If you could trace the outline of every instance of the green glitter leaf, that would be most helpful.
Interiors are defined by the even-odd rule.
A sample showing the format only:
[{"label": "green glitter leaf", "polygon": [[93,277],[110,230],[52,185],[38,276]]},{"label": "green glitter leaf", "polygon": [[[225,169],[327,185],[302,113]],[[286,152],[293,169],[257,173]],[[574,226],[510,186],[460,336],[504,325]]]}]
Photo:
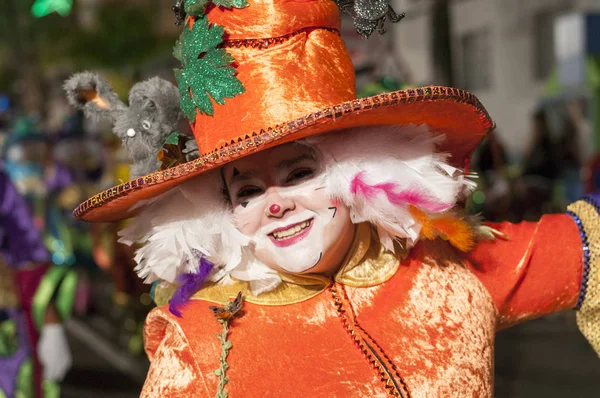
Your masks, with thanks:
[{"label": "green glitter leaf", "polygon": [[165,145],[169,144],[173,145],[177,145],[179,142],[179,133],[177,132],[172,132],[167,138],[164,143]]},{"label": "green glitter leaf", "polygon": [[[199,16],[204,15],[205,11],[211,0],[185,0],[184,7],[186,14],[194,16]],[[247,0],[212,0],[213,4],[218,7],[231,8],[243,8],[248,6]]]},{"label": "green glitter leaf", "polygon": [[196,20],[192,29],[185,27],[179,41],[183,43],[181,51],[181,59],[184,69],[175,71],[180,91],[182,111],[190,121],[194,122],[196,113],[195,108],[202,114],[215,115],[211,99],[218,104],[224,104],[226,98],[231,98],[246,91],[235,75],[236,71],[231,65],[234,61],[233,57],[223,49],[217,47],[221,44],[224,31],[223,27],[215,25],[210,25],[206,16]]},{"label": "green glitter leaf", "polygon": [[203,15],[206,7],[210,1],[211,0],[185,0],[184,8],[185,12],[189,15]]},{"label": "green glitter leaf", "polygon": [[182,40],[176,40],[175,47],[174,45],[173,52],[173,56],[178,60],[181,62],[183,58],[183,44]]},{"label": "green glitter leaf", "polygon": [[175,76],[178,83],[180,93],[181,103],[180,105],[183,112],[189,120],[193,122],[195,120],[196,110],[193,100],[189,91],[189,87],[184,79],[185,79],[183,70],[179,69],[175,69]]},{"label": "green glitter leaf", "polygon": [[243,8],[248,6],[248,4],[247,0],[214,0],[211,2],[217,6],[228,8]]},{"label": "green glitter leaf", "polygon": [[162,148],[157,154],[157,158],[160,162],[160,170],[165,170],[178,165],[182,164],[186,162],[186,155],[183,151],[188,140],[192,138],[188,136],[179,134],[177,131],[169,135]]}]

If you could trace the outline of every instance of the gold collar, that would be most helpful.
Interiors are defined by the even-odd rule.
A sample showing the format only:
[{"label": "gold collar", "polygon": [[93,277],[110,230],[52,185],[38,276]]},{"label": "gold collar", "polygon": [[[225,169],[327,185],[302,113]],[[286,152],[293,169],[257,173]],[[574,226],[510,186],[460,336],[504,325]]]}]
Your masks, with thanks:
[{"label": "gold collar", "polygon": [[[357,225],[355,236],[350,249],[340,269],[333,279],[338,282],[353,287],[368,287],[380,284],[390,279],[397,272],[400,262],[400,258],[404,258],[409,251],[397,248],[397,255],[387,251],[380,243],[376,232],[367,222]],[[282,281],[274,290],[254,296],[250,290],[248,282],[238,281],[229,285],[223,285],[212,283],[206,285],[191,298],[195,300],[203,300],[219,304],[224,304],[234,298],[241,290],[246,301],[251,303],[268,306],[295,304],[309,299],[321,293],[331,283],[331,279],[323,276],[314,274],[300,275],[280,274]],[[156,288],[154,296],[158,305],[166,304],[176,289],[176,285],[163,283]]]}]

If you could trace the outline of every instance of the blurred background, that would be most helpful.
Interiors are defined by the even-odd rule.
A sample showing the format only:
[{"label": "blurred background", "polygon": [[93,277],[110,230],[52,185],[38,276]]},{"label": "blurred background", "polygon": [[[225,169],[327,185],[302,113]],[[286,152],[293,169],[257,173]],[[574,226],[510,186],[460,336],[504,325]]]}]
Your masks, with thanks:
[{"label": "blurred background", "polygon": [[[144,317],[153,305],[147,288],[133,274],[132,250],[117,243],[117,232],[124,224],[89,225],[76,222],[70,213],[77,204],[93,194],[128,179],[128,159],[110,125],[87,121],[67,104],[61,85],[70,74],[83,70],[97,71],[106,77],[123,100],[134,83],[156,75],[174,81],[172,47],[182,29],[174,24],[173,0],[3,0],[0,9],[0,145],[5,170],[28,201],[55,264],[72,267],[79,277],[72,318],[66,325],[75,362],[62,387],[62,397],[137,397],[148,366],[144,353],[141,332]],[[355,63],[359,96],[430,84],[453,86],[469,90],[479,97],[497,124],[497,128],[482,144],[472,160],[472,169],[480,173],[479,186],[467,204],[470,210],[494,221],[536,220],[542,213],[563,212],[567,204],[600,186],[600,0],[395,0],[394,9],[407,15],[400,24],[388,26],[388,35],[365,40],[357,35],[350,20],[345,21],[342,32]],[[497,337],[496,392],[497,397],[597,397],[600,393],[600,361],[577,330],[573,312],[559,314],[500,332]]]}]

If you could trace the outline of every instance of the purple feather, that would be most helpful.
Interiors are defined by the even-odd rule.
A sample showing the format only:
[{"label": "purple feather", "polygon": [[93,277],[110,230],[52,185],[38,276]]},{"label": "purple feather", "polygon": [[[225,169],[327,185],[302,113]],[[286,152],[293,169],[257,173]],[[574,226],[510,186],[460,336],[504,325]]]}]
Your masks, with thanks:
[{"label": "purple feather", "polygon": [[177,280],[179,287],[174,294],[169,303],[169,309],[171,313],[178,317],[182,318],[181,310],[189,301],[194,294],[199,291],[208,277],[214,266],[215,265],[203,257],[201,256],[198,271],[195,273],[186,273],[179,276]]},{"label": "purple feather", "polygon": [[409,204],[419,207],[431,212],[441,212],[449,209],[453,205],[440,202],[426,193],[416,189],[407,189],[397,192],[399,186],[395,183],[390,182],[372,185],[367,184],[362,178],[364,172],[360,172],[355,175],[351,182],[351,191],[355,196],[359,193],[368,198],[376,197],[380,192],[385,194],[389,202],[397,206]]}]

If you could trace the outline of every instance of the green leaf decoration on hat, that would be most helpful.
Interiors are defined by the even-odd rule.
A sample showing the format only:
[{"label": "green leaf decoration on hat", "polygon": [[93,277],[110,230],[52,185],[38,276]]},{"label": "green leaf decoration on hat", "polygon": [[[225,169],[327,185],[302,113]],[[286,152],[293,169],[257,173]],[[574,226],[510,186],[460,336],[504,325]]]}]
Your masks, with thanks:
[{"label": "green leaf decoration on hat", "polygon": [[220,26],[210,24],[205,13],[207,6],[211,3],[218,7],[231,8],[243,8],[249,5],[247,0],[185,0],[184,5],[185,14],[196,17],[192,30],[186,23],[180,38],[175,45],[173,53],[174,57],[182,62],[183,69],[175,69],[175,75],[179,86],[182,110],[191,123],[195,121],[196,109],[201,113],[214,116],[214,109],[210,99],[221,105],[225,103],[225,98],[231,98],[245,91],[244,87],[235,76],[234,59],[225,49],[219,48],[223,40],[224,28]]},{"label": "green leaf decoration on hat", "polygon": [[167,138],[164,143],[164,145],[176,145],[179,143],[179,139],[180,135],[178,132],[172,132]]},{"label": "green leaf decoration on hat", "polygon": [[[186,14],[191,15],[203,15],[209,3],[211,3],[211,0],[185,0],[184,7]],[[248,6],[247,0],[212,0],[212,4],[218,7],[231,8],[243,8]]]},{"label": "green leaf decoration on hat", "polygon": [[210,0],[185,0],[184,7],[185,12],[189,15],[202,15],[204,12],[206,7],[210,2]]},{"label": "green leaf decoration on hat", "polygon": [[[173,49],[173,55],[175,58],[181,62],[183,62],[183,41],[181,36],[180,39],[181,40],[177,40]],[[187,29],[187,27],[183,29]]]},{"label": "green leaf decoration on hat", "polygon": [[217,6],[228,8],[243,8],[247,6],[248,6],[248,4],[247,0],[213,0],[212,3]]},{"label": "green leaf decoration on hat", "polygon": [[186,162],[186,154],[183,152],[186,146],[186,142],[191,139],[191,137],[174,132],[168,136],[161,149],[157,154],[158,159],[161,163],[159,170],[166,170],[172,167],[180,165]]},{"label": "green leaf decoration on hat", "polygon": [[190,122],[195,122],[196,107],[200,113],[214,116],[214,111],[211,99],[218,104],[224,104],[226,98],[231,98],[246,91],[235,75],[236,69],[231,65],[234,61],[233,57],[222,48],[218,48],[221,43],[225,28],[217,25],[210,25],[206,16],[203,17],[196,19],[192,29],[186,25],[174,49],[174,56],[182,62],[183,69],[176,69],[175,74],[178,82],[181,98],[181,106],[182,110]]}]

